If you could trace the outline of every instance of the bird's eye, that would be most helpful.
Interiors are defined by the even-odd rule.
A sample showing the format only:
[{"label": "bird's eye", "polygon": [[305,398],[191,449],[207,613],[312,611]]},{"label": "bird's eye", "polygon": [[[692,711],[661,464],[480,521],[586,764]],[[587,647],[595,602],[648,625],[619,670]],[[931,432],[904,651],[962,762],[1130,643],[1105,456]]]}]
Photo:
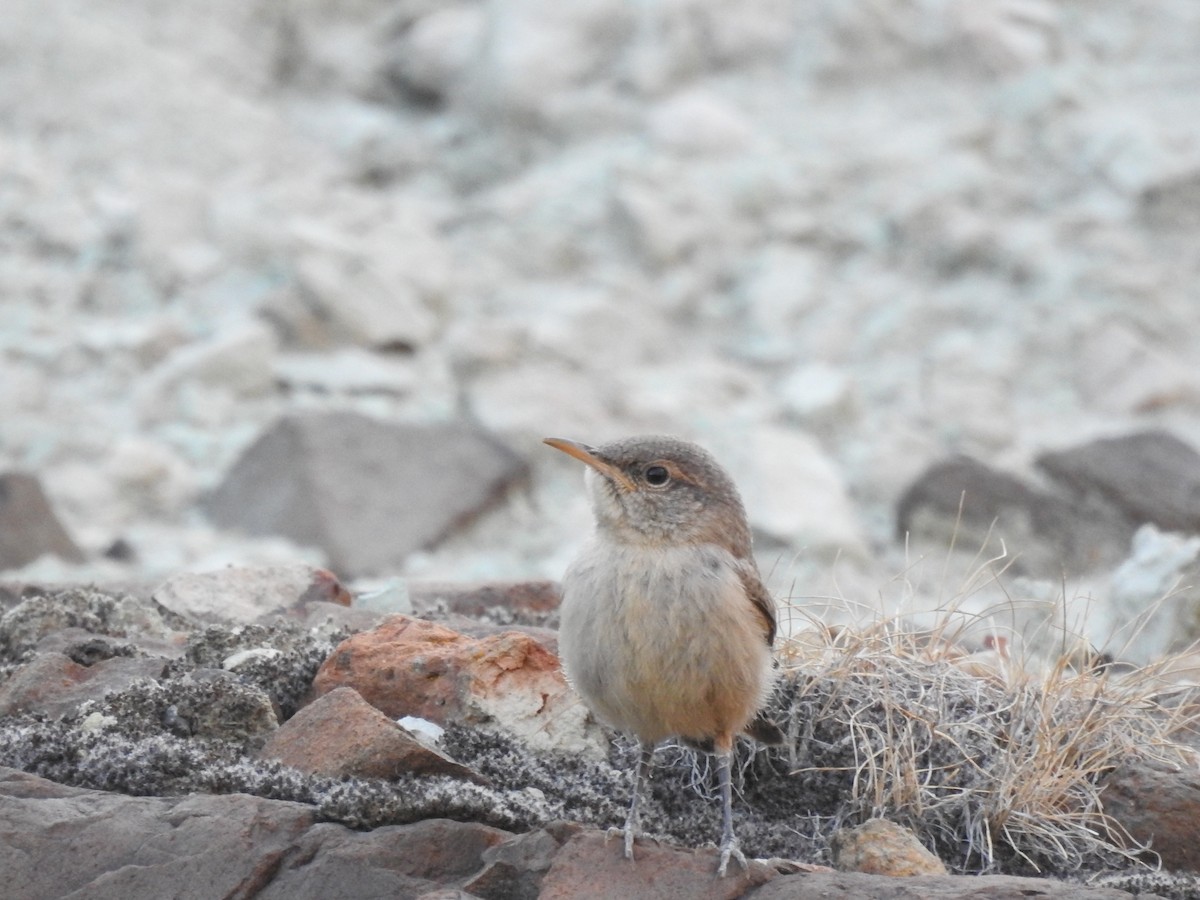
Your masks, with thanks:
[{"label": "bird's eye", "polygon": [[660,465],[652,465],[645,470],[644,475],[645,480],[649,485],[657,487],[665,485],[670,479],[670,475],[667,469]]}]

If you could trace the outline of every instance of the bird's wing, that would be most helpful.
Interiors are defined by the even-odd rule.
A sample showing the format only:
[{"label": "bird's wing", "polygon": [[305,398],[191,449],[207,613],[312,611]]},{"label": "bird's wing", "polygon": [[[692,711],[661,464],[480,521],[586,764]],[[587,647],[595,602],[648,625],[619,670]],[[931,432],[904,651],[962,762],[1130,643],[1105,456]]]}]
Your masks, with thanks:
[{"label": "bird's wing", "polygon": [[773,599],[761,580],[756,568],[752,562],[743,559],[738,566],[738,574],[748,598],[761,618],[765,639],[768,646],[772,646],[777,632],[777,624],[775,606]]}]

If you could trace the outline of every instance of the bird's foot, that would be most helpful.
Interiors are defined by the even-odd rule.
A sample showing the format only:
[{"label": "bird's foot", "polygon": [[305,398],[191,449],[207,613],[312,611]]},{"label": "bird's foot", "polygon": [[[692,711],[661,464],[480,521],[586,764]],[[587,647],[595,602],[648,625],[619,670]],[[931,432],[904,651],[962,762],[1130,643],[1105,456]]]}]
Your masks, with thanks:
[{"label": "bird's foot", "polygon": [[725,877],[730,859],[735,859],[744,871],[749,867],[745,856],[740,847],[736,838],[730,835],[722,840],[720,848],[720,860],[717,872],[719,877]]},{"label": "bird's foot", "polygon": [[627,826],[623,827],[612,826],[607,829],[605,838],[606,842],[614,838],[618,837],[622,838],[625,858],[629,859],[633,859],[633,848],[635,840],[635,832]]}]

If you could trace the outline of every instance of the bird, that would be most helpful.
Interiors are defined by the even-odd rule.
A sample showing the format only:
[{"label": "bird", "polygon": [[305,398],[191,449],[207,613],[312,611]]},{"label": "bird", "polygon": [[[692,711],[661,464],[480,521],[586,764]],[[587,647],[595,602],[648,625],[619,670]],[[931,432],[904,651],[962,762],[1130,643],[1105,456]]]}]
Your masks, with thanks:
[{"label": "bird", "polygon": [[696,444],[668,436],[650,435],[626,438],[596,447],[560,438],[545,438],[544,443],[581,461],[596,528],[563,575],[558,650],[567,679],[596,717],[637,739],[640,751],[624,833],[624,856],[632,860],[635,839],[640,831],[639,804],[657,744],[671,737],[716,756],[722,812],[718,875],[724,877],[731,857],[745,869],[747,863],[733,830],[730,766],[735,738],[744,733],[769,744],[782,742],[781,730],[762,713],[775,681],[772,650],[777,630],[776,609],[752,555],[752,536],[743,504],[733,479],[708,451]]}]

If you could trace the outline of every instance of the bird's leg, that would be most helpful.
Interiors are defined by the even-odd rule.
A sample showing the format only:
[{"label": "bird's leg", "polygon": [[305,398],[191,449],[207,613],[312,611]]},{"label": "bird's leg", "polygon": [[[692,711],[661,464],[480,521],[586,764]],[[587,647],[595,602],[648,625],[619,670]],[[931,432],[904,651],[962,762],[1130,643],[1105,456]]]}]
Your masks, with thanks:
[{"label": "bird's leg", "polygon": [[731,774],[732,740],[717,741],[717,761],[720,791],[722,804],[723,823],[718,872],[719,876],[724,877],[731,857],[741,865],[743,869],[747,869],[747,861],[734,834],[732,819],[732,797]]},{"label": "bird's leg", "polygon": [[625,858],[633,859],[633,847],[635,838],[640,830],[640,797],[645,782],[648,777],[650,767],[655,748],[653,744],[640,742],[640,756],[636,769],[634,780],[632,798],[624,829],[624,848]]}]

